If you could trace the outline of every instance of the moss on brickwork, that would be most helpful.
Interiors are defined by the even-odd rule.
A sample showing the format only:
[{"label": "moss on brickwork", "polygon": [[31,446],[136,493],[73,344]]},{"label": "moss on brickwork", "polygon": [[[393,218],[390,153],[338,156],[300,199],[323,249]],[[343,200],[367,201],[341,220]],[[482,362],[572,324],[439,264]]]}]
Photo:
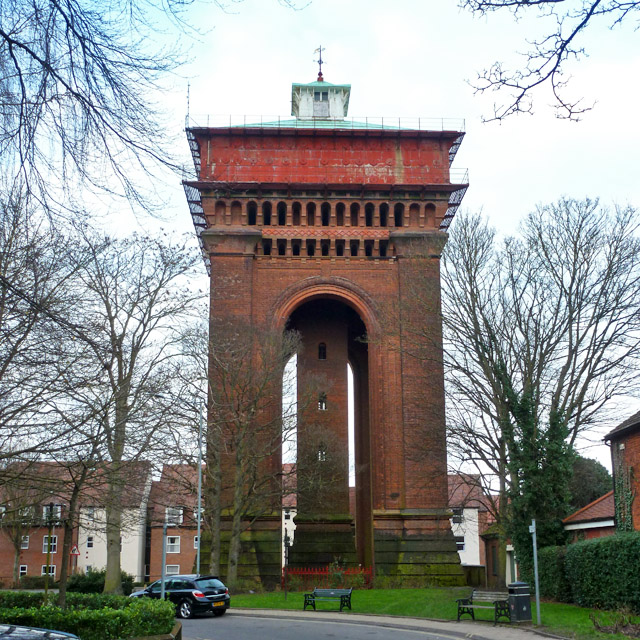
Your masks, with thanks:
[{"label": "moss on brickwork", "polygon": [[[252,531],[248,530],[241,534],[241,551],[238,566],[238,576],[242,578],[254,578],[257,583],[267,588],[272,587],[280,582],[281,570],[281,539],[279,530],[264,530]],[[211,534],[203,532],[201,554],[201,573],[210,573],[209,560],[211,545]],[[223,531],[221,537],[221,578],[226,579],[230,532]]]},{"label": "moss on brickwork", "polygon": [[452,535],[441,535],[403,536],[379,531],[375,538],[375,551],[376,573],[381,576],[388,576],[406,580],[408,584],[413,584],[416,579],[422,579],[426,584],[442,586],[464,586],[466,582],[454,539]]}]

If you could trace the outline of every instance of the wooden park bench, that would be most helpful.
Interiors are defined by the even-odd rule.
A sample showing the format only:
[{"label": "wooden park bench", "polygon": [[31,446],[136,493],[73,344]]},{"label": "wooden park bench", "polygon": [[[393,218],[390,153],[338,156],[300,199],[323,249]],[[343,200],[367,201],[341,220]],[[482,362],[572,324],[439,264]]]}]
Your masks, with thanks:
[{"label": "wooden park bench", "polygon": [[307,606],[312,606],[315,612],[317,601],[340,601],[340,611],[342,611],[344,607],[348,607],[351,611],[351,600],[352,588],[346,589],[332,589],[314,588],[313,592],[311,593],[304,594],[304,610],[306,610]]},{"label": "wooden park bench", "polygon": [[510,622],[511,618],[507,593],[500,591],[490,591],[474,589],[469,598],[457,599],[458,607],[457,620],[460,621],[461,616],[468,613],[474,621],[475,619],[474,609],[494,609],[494,625],[498,622],[501,617],[506,617]]}]

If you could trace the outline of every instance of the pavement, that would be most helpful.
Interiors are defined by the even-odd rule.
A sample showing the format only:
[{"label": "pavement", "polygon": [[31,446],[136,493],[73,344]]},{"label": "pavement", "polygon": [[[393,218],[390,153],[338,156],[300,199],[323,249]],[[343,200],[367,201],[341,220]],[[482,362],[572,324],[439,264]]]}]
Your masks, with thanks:
[{"label": "pavement", "polygon": [[303,611],[260,609],[241,609],[233,608],[233,614],[249,617],[272,618],[283,620],[314,620],[338,622],[345,624],[365,624],[394,629],[402,629],[438,633],[451,638],[462,638],[466,640],[528,640],[556,638],[560,637],[537,629],[525,622],[519,625],[501,622],[494,627],[492,622],[478,621],[446,621],[404,617],[369,614],[365,615],[344,612],[320,611]]}]

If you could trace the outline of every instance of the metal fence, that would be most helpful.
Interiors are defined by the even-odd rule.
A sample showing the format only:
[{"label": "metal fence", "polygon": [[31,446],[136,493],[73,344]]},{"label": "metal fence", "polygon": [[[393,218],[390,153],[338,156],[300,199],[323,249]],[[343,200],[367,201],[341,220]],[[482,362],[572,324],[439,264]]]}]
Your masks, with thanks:
[{"label": "metal fence", "polygon": [[346,588],[351,587],[365,589],[373,588],[373,572],[371,568],[359,567],[346,568],[330,565],[325,567],[315,567],[303,568],[286,566],[282,568],[281,584],[283,589],[294,590],[304,590],[309,591],[315,588]]}]

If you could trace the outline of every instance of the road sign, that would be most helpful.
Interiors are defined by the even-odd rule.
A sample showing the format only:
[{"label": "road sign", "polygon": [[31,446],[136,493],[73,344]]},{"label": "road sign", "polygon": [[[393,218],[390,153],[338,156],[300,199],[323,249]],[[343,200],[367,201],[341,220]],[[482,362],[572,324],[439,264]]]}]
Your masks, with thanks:
[{"label": "road sign", "polygon": [[77,545],[73,545],[70,551],[70,555],[73,556],[80,556],[80,553]]}]

